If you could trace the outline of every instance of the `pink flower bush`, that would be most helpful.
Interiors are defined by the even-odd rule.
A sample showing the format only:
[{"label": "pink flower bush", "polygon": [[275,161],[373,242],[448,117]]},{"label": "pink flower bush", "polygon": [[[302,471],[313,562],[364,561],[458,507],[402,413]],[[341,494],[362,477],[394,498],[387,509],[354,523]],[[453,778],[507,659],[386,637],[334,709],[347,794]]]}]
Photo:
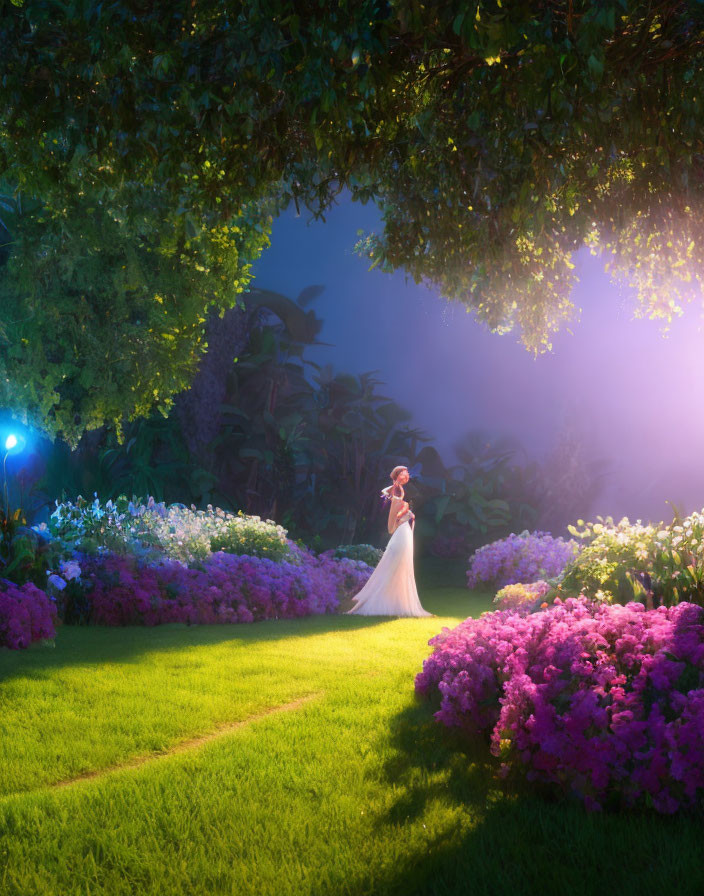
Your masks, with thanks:
[{"label": "pink flower bush", "polygon": [[26,648],[33,642],[45,639],[53,639],[55,635],[56,609],[49,597],[34,584],[29,583],[19,586],[5,580],[0,580],[0,646],[12,649]]},{"label": "pink flower bush", "polygon": [[545,532],[525,532],[518,535],[514,534],[479,548],[470,558],[466,581],[470,589],[486,585],[498,589],[510,584],[529,583],[558,576],[579,551],[579,547],[575,541],[556,538]]},{"label": "pink flower bush", "polygon": [[179,562],[166,559],[161,564],[147,564],[130,555],[105,554],[99,557],[85,558],[82,573],[91,606],[90,621],[97,624],[112,625],[155,625],[168,622],[199,624],[249,622],[274,618],[294,618],[313,614],[334,612],[343,598],[359,590],[371,573],[371,568],[356,561],[319,557],[299,548],[291,553],[296,562],[274,561],[264,558],[218,552],[210,555],[200,568],[189,568]]},{"label": "pink flower bush", "polygon": [[453,630],[445,629],[429,643],[435,648],[415,680],[417,693],[441,698],[435,718],[446,726],[487,738],[493,753],[502,760],[502,771],[522,770],[528,779],[574,793],[592,810],[610,804],[651,806],[659,812],[671,813],[681,808],[702,808],[704,793],[704,609],[689,603],[649,610],[634,602],[625,606],[591,603],[581,596],[528,615],[503,610],[465,621]]}]

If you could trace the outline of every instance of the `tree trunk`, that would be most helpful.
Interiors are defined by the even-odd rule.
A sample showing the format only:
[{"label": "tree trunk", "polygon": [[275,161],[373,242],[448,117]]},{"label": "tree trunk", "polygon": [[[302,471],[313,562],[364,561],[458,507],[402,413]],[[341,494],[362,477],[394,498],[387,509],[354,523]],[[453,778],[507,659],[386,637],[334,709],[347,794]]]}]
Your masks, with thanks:
[{"label": "tree trunk", "polygon": [[190,452],[205,469],[212,470],[214,458],[210,444],[218,434],[221,422],[220,408],[226,393],[227,377],[235,358],[246,348],[250,334],[251,312],[245,308],[237,307],[227,311],[221,319],[217,313],[211,313],[206,326],[206,337],[208,346],[190,388],[176,396],[175,406],[181,425],[185,441]]}]

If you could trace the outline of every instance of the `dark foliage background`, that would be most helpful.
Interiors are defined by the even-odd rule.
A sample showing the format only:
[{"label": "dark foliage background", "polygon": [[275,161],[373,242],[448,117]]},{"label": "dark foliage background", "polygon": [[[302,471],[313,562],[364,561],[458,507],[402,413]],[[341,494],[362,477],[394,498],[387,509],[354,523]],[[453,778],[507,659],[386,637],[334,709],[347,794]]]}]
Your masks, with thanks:
[{"label": "dark foliage background", "polygon": [[323,288],[310,285],[294,300],[275,292],[254,289],[246,295],[245,306],[207,320],[209,346],[190,389],[180,393],[168,418],[157,414],[125,424],[122,442],[109,426],[84,435],[75,450],[63,441],[38,440],[29,456],[9,457],[12,502],[23,505],[32,519],[44,518],[59,495],[113,498],[124,493],[201,506],[208,503],[276,519],[288,528],[292,536],[321,549],[355,541],[384,545],[386,528],[385,508],[378,495],[394,465],[404,462],[414,471],[407,493],[417,514],[417,534],[421,551],[449,558],[463,556],[472,547],[510,532],[538,526],[560,531],[574,518],[587,515],[600,470],[580,455],[579,439],[563,433],[545,467],[527,459],[519,441],[471,431],[454,449],[459,463],[447,465],[428,436],[413,426],[410,413],[384,394],[382,385],[372,373],[348,374],[309,361],[306,350],[316,343],[323,323],[311,307]]}]

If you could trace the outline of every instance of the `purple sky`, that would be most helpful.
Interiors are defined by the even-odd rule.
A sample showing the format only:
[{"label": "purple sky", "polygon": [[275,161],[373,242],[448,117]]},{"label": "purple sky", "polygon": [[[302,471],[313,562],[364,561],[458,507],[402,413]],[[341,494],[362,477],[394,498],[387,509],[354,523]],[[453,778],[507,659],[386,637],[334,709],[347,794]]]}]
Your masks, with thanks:
[{"label": "purple sky", "polygon": [[416,423],[427,431],[447,461],[454,459],[452,445],[471,428],[518,436],[530,455],[541,460],[550,449],[565,423],[578,428],[590,457],[604,460],[610,474],[592,509],[594,514],[662,519],[672,516],[664,501],[674,501],[688,510],[704,507],[704,336],[694,308],[663,338],[657,323],[634,319],[632,295],[611,284],[599,260],[581,252],[576,262],[580,280],[572,299],[583,311],[572,336],[565,332],[555,339],[553,353],[533,359],[517,341],[515,333],[497,337],[475,322],[461,305],[446,303],[433,292],[406,279],[403,273],[388,275],[373,269],[352,251],[359,231],[378,229],[378,210],[344,200],[321,222],[309,222],[309,215],[287,212],[275,222],[271,246],[257,265],[256,285],[295,297],[304,286],[319,282],[327,288],[314,307],[325,323],[320,338],[333,345],[310,350],[309,357],[347,372],[377,371],[387,394],[412,411]]}]

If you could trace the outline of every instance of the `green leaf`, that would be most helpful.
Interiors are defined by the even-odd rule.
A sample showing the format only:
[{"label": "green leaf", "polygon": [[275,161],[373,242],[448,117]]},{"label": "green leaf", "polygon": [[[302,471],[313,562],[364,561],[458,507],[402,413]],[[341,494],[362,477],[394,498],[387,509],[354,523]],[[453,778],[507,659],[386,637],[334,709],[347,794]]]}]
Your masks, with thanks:
[{"label": "green leaf", "polygon": [[437,500],[436,507],[435,520],[436,524],[442,520],[449,505],[451,500],[451,495],[444,495]]},{"label": "green leaf", "polygon": [[591,54],[588,59],[588,66],[590,74],[595,81],[600,81],[603,75],[604,68],[603,67],[603,61],[593,54]]}]

